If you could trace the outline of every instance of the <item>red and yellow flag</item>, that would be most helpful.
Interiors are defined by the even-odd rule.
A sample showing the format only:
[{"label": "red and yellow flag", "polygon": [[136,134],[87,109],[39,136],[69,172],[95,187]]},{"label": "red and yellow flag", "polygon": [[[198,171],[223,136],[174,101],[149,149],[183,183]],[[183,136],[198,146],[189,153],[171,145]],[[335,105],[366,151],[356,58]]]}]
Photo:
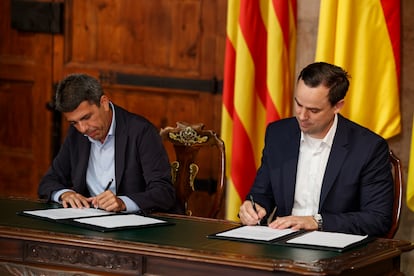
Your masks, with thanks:
[{"label": "red and yellow flag", "polygon": [[345,99],[346,103],[341,113],[352,120],[372,130],[385,138],[389,138],[399,133],[401,129],[400,101],[399,96],[400,64],[400,1],[392,0],[321,0],[317,46],[316,61],[323,61],[335,64],[345,69],[351,76],[351,82],[350,89]]},{"label": "red and yellow flag", "polygon": [[240,204],[245,198],[254,180],[257,168],[260,164],[261,151],[264,145],[264,135],[267,124],[272,121],[291,116],[292,98],[294,82],[296,39],[296,0],[262,0],[258,1],[244,0],[228,0],[228,7],[226,51],[223,93],[222,125],[221,134],[226,146],[226,166],[227,182],[226,215],[227,219],[237,220],[237,216]]}]

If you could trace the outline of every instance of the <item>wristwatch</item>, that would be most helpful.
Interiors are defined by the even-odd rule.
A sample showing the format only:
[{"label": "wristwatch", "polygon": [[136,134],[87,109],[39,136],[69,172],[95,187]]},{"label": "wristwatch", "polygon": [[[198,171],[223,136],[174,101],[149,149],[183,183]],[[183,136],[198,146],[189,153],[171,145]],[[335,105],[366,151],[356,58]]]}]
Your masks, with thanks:
[{"label": "wristwatch", "polygon": [[317,222],[318,226],[318,230],[322,230],[323,220],[321,215],[319,214],[315,214],[313,217],[316,222]]}]

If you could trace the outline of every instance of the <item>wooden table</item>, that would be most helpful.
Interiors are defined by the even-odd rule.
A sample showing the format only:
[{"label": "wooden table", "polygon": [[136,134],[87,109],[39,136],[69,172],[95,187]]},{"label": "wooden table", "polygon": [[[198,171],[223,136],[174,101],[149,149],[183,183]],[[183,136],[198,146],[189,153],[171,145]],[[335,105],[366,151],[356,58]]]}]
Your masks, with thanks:
[{"label": "wooden table", "polygon": [[330,251],[305,249],[254,243],[209,239],[207,235],[235,227],[234,223],[224,221],[177,216],[163,216],[162,219],[172,222],[174,225],[124,230],[104,233],[65,224],[17,215],[18,211],[51,208],[57,206],[39,202],[21,199],[0,199],[0,264],[0,275],[32,275],[58,275],[100,275],[223,275],[291,275],[295,274],[306,275],[398,275],[400,271],[400,257],[402,253],[414,249],[414,244],[406,241],[379,239],[361,247],[342,253]]}]

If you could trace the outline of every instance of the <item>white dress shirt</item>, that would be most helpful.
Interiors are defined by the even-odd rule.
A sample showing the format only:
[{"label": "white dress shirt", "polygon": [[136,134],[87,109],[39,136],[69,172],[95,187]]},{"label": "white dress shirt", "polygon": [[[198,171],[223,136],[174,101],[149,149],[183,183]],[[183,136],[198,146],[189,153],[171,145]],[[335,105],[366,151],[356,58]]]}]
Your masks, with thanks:
[{"label": "white dress shirt", "polygon": [[319,207],[321,188],[324,175],[337,127],[337,115],[335,115],[333,124],[324,138],[322,139],[313,138],[302,132],[301,137],[297,171],[295,193],[292,215],[301,216],[306,216],[318,214]]}]

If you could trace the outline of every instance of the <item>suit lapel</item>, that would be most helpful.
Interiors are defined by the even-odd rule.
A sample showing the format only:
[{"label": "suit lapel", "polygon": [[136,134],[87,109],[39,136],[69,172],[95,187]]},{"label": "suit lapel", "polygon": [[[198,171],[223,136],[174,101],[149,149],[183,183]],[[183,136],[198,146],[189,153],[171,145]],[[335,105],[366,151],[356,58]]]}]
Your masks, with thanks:
[{"label": "suit lapel", "polygon": [[297,130],[292,134],[289,140],[284,149],[283,155],[288,157],[283,165],[283,173],[284,171],[283,179],[283,183],[288,183],[287,187],[284,190],[284,194],[285,206],[287,206],[288,213],[289,211],[290,213],[293,207],[296,182],[297,166],[299,154],[300,140],[301,132],[298,126]]},{"label": "suit lapel", "polygon": [[[86,187],[86,175],[88,166],[91,144],[91,143],[87,137],[80,133],[77,133],[78,137],[77,139],[78,147],[78,151],[77,155],[78,157],[76,161],[75,178],[74,176],[73,183],[74,187],[77,187],[78,192],[83,192],[84,190],[87,194],[88,193],[88,189]],[[76,132],[78,131],[76,130],[72,130]]]},{"label": "suit lapel", "polygon": [[334,183],[336,178],[340,171],[343,163],[347,155],[348,151],[347,144],[348,146],[348,126],[344,118],[338,115],[338,123],[337,128],[328,161],[323,179],[319,206],[323,206],[323,204],[328,194]]},{"label": "suit lapel", "polygon": [[115,115],[116,120],[115,135],[115,172],[116,186],[116,190],[118,190],[118,185],[120,180],[122,179],[124,170],[121,168],[125,168],[125,160],[124,156],[126,156],[127,140],[128,142],[127,128],[125,120],[125,116],[123,116],[122,111],[114,105]]}]

